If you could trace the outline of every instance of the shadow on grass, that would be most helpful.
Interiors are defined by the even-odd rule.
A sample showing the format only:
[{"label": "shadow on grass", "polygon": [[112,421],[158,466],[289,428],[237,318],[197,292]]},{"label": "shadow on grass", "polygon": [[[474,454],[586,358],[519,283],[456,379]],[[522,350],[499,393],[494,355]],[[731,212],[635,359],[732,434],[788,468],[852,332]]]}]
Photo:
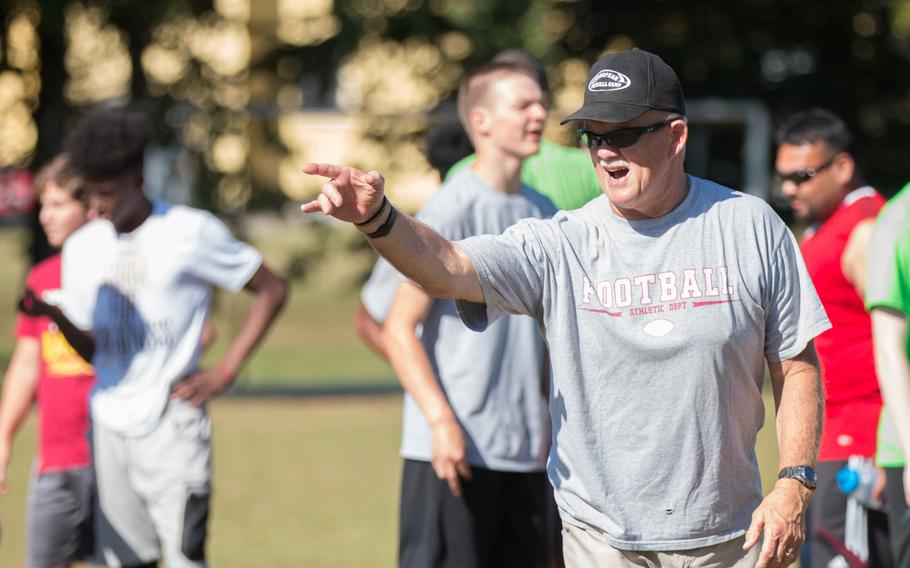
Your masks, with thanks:
[{"label": "shadow on grass", "polygon": [[302,398],[313,397],[382,396],[403,393],[402,387],[396,381],[382,384],[370,383],[345,382],[340,384],[323,384],[294,386],[290,385],[264,385],[252,386],[238,385],[232,388],[225,396],[235,398],[277,398],[298,397]]}]

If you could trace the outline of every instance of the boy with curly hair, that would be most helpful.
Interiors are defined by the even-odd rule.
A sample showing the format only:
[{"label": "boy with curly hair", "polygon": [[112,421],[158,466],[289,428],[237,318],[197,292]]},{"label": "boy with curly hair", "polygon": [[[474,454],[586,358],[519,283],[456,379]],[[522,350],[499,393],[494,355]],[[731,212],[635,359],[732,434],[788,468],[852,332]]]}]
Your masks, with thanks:
[{"label": "boy with curly hair", "polygon": [[[100,110],[87,116],[66,142],[75,170],[84,177],[90,217],[97,219],[73,237],[63,250],[63,310],[49,310],[81,355],[94,364],[99,379],[91,397],[95,465],[99,500],[98,546],[105,562],[113,566],[152,566],[162,557],[170,568],[205,566],[205,547],[211,480],[210,424],[205,402],[228,389],[242,366],[271,325],[286,299],[287,283],[264,265],[258,250],[234,238],[225,225],[208,212],[149,199],[143,192],[143,156],[152,131],[144,116],[122,110]],[[244,288],[254,296],[247,316],[220,362],[212,368],[199,368],[205,326],[215,285],[234,292]]]}]

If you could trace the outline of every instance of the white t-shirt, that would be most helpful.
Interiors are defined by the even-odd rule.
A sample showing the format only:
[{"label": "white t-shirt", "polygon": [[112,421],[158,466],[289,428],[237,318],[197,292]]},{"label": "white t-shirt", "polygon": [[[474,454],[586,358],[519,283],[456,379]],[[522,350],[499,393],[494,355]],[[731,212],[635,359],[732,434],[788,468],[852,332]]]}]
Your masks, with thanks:
[{"label": "white t-shirt", "polygon": [[92,419],[110,430],[130,435],[140,435],[153,430],[166,406],[172,385],[197,368],[201,350],[201,334],[209,312],[213,285],[232,291],[241,290],[261,264],[261,256],[254,248],[235,239],[225,225],[208,212],[155,201],[151,216],[131,234],[117,234],[109,221],[92,222],[73,234],[64,245],[62,266],[63,310],[74,324],[93,333],[96,346],[93,363],[98,378],[91,400]]}]

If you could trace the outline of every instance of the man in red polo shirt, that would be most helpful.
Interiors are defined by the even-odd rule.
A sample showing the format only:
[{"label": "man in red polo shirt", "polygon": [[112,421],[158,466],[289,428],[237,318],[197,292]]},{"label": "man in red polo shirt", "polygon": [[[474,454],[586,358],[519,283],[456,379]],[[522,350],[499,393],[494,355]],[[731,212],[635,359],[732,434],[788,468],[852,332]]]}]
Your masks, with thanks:
[{"label": "man in red polo shirt", "polygon": [[870,319],[864,307],[866,246],[875,218],[885,201],[872,187],[866,185],[857,164],[852,135],[841,119],[826,110],[814,109],[790,116],[778,130],[776,169],[781,189],[797,217],[811,224],[802,237],[801,248],[808,270],[832,325],[831,329],[815,338],[825,389],[825,420],[820,449],[817,490],[810,510],[811,532],[808,539],[812,567],[825,568],[838,556],[855,555],[872,566],[886,567],[891,565],[887,545],[887,521],[884,512],[863,506],[840,491],[835,477],[852,455],[871,460],[875,453],[877,425],[882,403],[875,372]]}]

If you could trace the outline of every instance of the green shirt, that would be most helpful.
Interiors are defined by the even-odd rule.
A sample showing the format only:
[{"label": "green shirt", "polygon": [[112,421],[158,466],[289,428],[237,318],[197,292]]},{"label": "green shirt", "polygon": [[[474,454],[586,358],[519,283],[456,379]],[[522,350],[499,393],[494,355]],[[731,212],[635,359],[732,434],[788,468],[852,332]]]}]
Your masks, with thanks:
[{"label": "green shirt", "polygon": [[[867,281],[866,307],[870,312],[874,308],[889,308],[910,316],[910,184],[908,184],[882,209],[867,251],[869,267]],[[886,409],[883,409],[878,435],[877,462],[882,467],[902,467],[906,461],[895,430]],[[910,334],[905,341],[906,355],[910,361]]]},{"label": "green shirt", "polygon": [[[522,181],[547,197],[561,210],[577,209],[603,193],[588,153],[578,148],[570,148],[545,140],[541,140],[539,152],[524,161],[521,174]],[[446,177],[447,182],[460,169],[473,163],[476,156],[472,154],[464,158],[451,167]]]}]

